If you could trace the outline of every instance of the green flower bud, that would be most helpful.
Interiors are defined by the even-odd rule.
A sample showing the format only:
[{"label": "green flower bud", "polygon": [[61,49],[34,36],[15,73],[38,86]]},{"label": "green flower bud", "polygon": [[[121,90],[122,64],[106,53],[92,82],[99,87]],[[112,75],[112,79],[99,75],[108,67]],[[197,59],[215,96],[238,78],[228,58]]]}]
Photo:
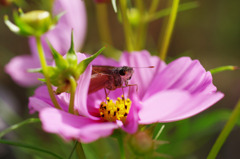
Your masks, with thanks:
[{"label": "green flower bud", "polygon": [[138,26],[141,18],[140,14],[138,10],[134,8],[131,8],[133,9],[129,9],[127,12],[127,14],[130,24],[133,26]]},{"label": "green flower bud", "polygon": [[51,17],[49,12],[40,10],[34,10],[36,11],[31,11],[27,13],[20,15],[19,20],[23,23],[24,23],[30,27],[37,32],[39,32],[38,35],[40,33],[40,35],[48,31],[52,26],[52,22]]},{"label": "green flower bud", "polygon": [[154,149],[154,140],[153,140],[151,135],[146,131],[141,131],[139,132],[134,133],[136,134],[131,135],[128,141],[129,141],[129,145],[131,149],[134,153],[134,154],[139,155],[148,155],[152,153],[153,153]]},{"label": "green flower bud", "polygon": [[71,85],[70,78],[72,78],[76,81],[78,80],[80,75],[85,71],[90,62],[96,58],[103,50],[104,48],[101,49],[96,53],[88,58],[85,59],[78,64],[78,61],[76,53],[74,49],[73,34],[72,32],[71,39],[71,45],[69,50],[66,55],[66,58],[62,58],[64,57],[54,49],[52,45],[48,42],[50,48],[55,62],[56,66],[49,66],[47,71],[51,84],[57,87],[56,93],[59,94],[63,92],[69,92],[71,88]]},{"label": "green flower bud", "polygon": [[8,20],[8,16],[5,16],[4,19],[5,19],[5,23],[9,28],[12,31],[17,34],[27,36],[38,36],[38,37],[45,33],[49,30],[53,28],[54,28],[55,25],[59,18],[59,17],[52,19],[52,18],[49,12],[41,10],[36,10],[25,13],[23,13],[19,8],[19,13],[15,12],[13,14],[15,24],[14,24]]}]

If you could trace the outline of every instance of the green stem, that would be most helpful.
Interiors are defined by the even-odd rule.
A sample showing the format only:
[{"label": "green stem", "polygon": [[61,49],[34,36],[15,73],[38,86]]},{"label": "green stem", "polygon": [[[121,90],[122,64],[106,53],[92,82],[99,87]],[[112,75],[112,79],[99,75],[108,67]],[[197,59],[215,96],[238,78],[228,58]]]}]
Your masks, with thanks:
[{"label": "green stem", "polygon": [[125,158],[125,153],[123,141],[122,133],[120,132],[119,132],[116,137],[118,141],[120,150],[121,158],[121,159],[125,159],[126,157]]},{"label": "green stem", "polygon": [[98,25],[98,28],[101,40],[104,43],[106,43],[112,46],[113,45],[111,36],[110,31],[108,19],[107,6],[105,3],[97,3],[96,6],[96,13]]},{"label": "green stem", "polygon": [[135,30],[137,30],[136,34],[135,38],[136,37],[135,41],[136,43],[136,50],[141,50],[145,47],[144,45],[146,41],[147,31],[147,24],[145,20],[145,9],[144,5],[143,0],[135,0],[137,8],[141,17],[140,22],[139,20],[139,25],[136,27],[139,27]]},{"label": "green stem", "polygon": [[158,140],[158,139],[162,132],[165,127],[165,125],[162,125],[162,126],[155,137],[154,140]]},{"label": "green stem", "polygon": [[161,59],[164,60],[165,60],[167,53],[170,41],[174,26],[177,14],[179,2],[179,0],[173,0],[172,5],[171,14],[170,12],[169,18],[167,23],[165,33],[164,31],[163,39],[159,41],[160,53],[160,55],[159,53]]},{"label": "green stem", "polygon": [[213,74],[225,71],[232,71],[238,69],[240,69],[236,66],[222,66],[209,70],[211,73],[212,74]]},{"label": "green stem", "polygon": [[127,14],[127,1],[125,0],[120,0],[120,7],[122,19],[123,26],[124,28],[124,32],[126,41],[127,51],[132,51],[134,50],[133,46],[132,35],[132,31],[131,26],[128,19]]},{"label": "green stem", "polygon": [[152,0],[152,1],[149,11],[150,16],[152,14],[157,10],[159,2],[161,1],[159,0]]},{"label": "green stem", "polygon": [[61,108],[58,103],[53,92],[49,77],[48,78],[47,69],[47,64],[46,62],[44,53],[43,48],[42,46],[40,37],[35,37],[36,39],[36,41],[38,52],[39,57],[40,61],[44,76],[45,77],[48,90],[50,97],[55,107],[55,108],[60,109],[61,109]]},{"label": "green stem", "polygon": [[69,79],[71,87],[70,94],[69,110],[69,113],[74,114],[74,105],[75,93],[77,85],[75,79],[71,76]]},{"label": "green stem", "polygon": [[[151,22],[155,20],[159,19],[165,16],[168,16],[171,12],[171,8],[165,8],[167,9],[163,9],[157,12],[152,12],[154,13],[149,14],[147,18],[145,18],[146,21]],[[199,6],[199,3],[196,1],[192,1],[194,2],[188,2],[180,4],[179,3],[178,12],[186,11],[192,9],[193,9]]]},{"label": "green stem", "polygon": [[40,119],[36,118],[31,118],[29,119],[28,119],[19,123],[15,124],[4,130],[0,132],[0,138],[1,138],[8,133],[18,128],[27,124],[38,122],[40,122]]},{"label": "green stem", "polygon": [[236,123],[239,117],[240,113],[240,98],[239,100],[229,119],[225,126],[224,127],[216,141],[213,146],[209,154],[208,155],[207,159],[215,159],[217,155],[225,141],[228,136]]},{"label": "green stem", "polygon": [[77,142],[76,151],[77,149],[77,154],[79,159],[86,159],[86,157],[84,151],[82,147],[82,144],[79,142]]},{"label": "green stem", "polygon": [[5,140],[0,140],[0,143],[5,144],[6,144],[19,147],[25,148],[41,152],[52,156],[59,159],[63,159],[62,157],[48,150],[43,149],[38,147],[35,147],[35,146],[22,143],[16,142]]}]

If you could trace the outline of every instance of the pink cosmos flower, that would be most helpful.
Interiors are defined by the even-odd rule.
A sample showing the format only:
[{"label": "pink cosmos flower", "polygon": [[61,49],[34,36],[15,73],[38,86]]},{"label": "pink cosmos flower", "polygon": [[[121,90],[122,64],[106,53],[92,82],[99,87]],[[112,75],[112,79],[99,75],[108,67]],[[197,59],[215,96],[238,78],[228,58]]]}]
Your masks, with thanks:
[{"label": "pink cosmos flower", "polygon": [[[100,117],[99,109],[101,102],[105,100],[105,94],[103,89],[91,94],[87,94],[91,76],[91,67],[89,66],[79,80],[75,100],[75,108],[80,115],[75,115],[68,113],[69,94],[66,93],[56,96],[63,110],[55,109],[48,95],[46,87],[39,87],[36,91],[34,96],[30,98],[29,107],[31,111],[38,111],[45,131],[58,134],[67,140],[74,139],[87,143],[112,134],[114,129],[121,128],[128,133],[132,133],[136,132],[139,124],[149,124],[159,122],[171,122],[187,118],[197,114],[206,109],[218,101],[224,96],[221,92],[217,92],[216,88],[213,84],[210,72],[206,72],[198,60],[192,60],[188,57],[183,57],[176,60],[167,65],[157,57],[151,55],[145,50],[140,52],[134,52],[130,53],[124,52],[119,62],[109,59],[103,57],[99,57],[93,61],[93,64],[119,66],[132,66],[136,67],[149,66],[155,66],[155,68],[143,69],[136,69],[129,83],[138,85],[138,90],[131,88],[129,96],[132,102],[131,107],[125,122],[117,121],[112,122],[104,120]],[[122,95],[122,89],[118,89],[114,91],[110,91],[110,99],[116,99]],[[80,59],[84,59],[84,55],[80,53]],[[127,89],[124,94],[127,94]]]},{"label": "pink cosmos flower", "polygon": [[[75,50],[80,49],[84,41],[86,30],[86,24],[87,26],[86,17],[86,13],[84,1],[78,0],[70,0],[72,1],[64,0],[55,0],[53,7],[53,16],[62,12],[66,13],[61,17],[56,27],[52,30],[48,32],[42,37],[42,41],[46,57],[49,64],[52,62],[52,56],[49,48],[46,43],[45,39],[48,39],[56,50],[60,53],[64,55],[70,47],[70,41],[71,30],[74,29],[74,38]],[[40,63],[38,57],[37,49],[36,47],[35,40],[32,36],[29,41],[31,51],[31,55],[23,55],[15,57],[5,66],[5,70],[13,79],[17,83],[22,86],[26,86],[26,87],[35,85],[40,83],[36,78],[42,77],[39,73],[29,73],[28,70],[35,68],[40,68]]]}]

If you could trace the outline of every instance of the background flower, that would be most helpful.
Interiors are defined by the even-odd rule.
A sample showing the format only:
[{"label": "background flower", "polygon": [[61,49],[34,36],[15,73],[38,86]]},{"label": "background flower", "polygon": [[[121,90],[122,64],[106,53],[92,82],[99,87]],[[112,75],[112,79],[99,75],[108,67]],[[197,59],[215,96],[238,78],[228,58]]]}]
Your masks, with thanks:
[{"label": "background flower", "polygon": [[[45,40],[47,38],[58,52],[64,55],[70,47],[71,30],[74,29],[74,34],[75,50],[79,50],[83,44],[86,32],[86,26],[87,24],[86,19],[86,15],[85,6],[83,1],[75,0],[67,1],[69,0],[55,0],[53,7],[53,16],[54,16],[62,12],[66,13],[62,16],[57,25],[54,29],[48,32],[42,37],[42,41],[45,53],[48,63],[52,63],[52,56],[49,48]],[[24,55],[15,57],[5,66],[5,70],[19,85],[26,86],[31,86],[41,83],[36,79],[43,76],[37,73],[28,73],[28,69],[36,68],[40,68],[40,65],[34,37],[30,37],[29,42],[31,51],[31,55]]]}]

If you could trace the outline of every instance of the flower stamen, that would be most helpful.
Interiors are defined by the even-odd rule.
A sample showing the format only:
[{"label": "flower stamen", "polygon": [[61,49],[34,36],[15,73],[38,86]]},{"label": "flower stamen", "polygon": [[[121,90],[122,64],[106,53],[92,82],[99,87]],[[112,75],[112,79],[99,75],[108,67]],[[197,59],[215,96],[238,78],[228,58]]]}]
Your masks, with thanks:
[{"label": "flower stamen", "polygon": [[113,122],[117,120],[119,120],[123,122],[124,123],[126,119],[130,109],[132,101],[128,98],[126,100],[122,94],[122,98],[118,97],[115,103],[108,97],[106,98],[106,102],[102,102],[99,109],[100,115],[101,118],[105,120]]}]

